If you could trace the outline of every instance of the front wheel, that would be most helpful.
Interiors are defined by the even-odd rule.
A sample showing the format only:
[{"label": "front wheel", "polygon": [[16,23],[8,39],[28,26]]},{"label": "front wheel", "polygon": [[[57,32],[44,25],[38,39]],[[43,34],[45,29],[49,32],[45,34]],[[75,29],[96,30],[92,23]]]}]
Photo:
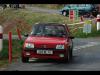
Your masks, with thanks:
[{"label": "front wheel", "polygon": [[70,57],[72,60],[73,54],[73,44],[71,48],[70,46]]},{"label": "front wheel", "polygon": [[70,48],[69,46],[69,49],[67,53],[67,57],[65,58],[65,62],[70,62],[70,61],[73,57],[73,44]]},{"label": "front wheel", "polygon": [[70,48],[70,57],[72,60],[73,54],[73,40],[71,40],[71,44],[69,50]]},{"label": "front wheel", "polygon": [[71,56],[70,49],[67,54],[67,58],[66,61],[69,62],[71,58]]},{"label": "front wheel", "polygon": [[25,63],[29,61],[29,58],[27,57],[22,57],[22,62]]},{"label": "front wheel", "polygon": [[64,60],[65,63],[69,63],[70,59],[71,59],[70,50],[68,50],[66,57]]}]

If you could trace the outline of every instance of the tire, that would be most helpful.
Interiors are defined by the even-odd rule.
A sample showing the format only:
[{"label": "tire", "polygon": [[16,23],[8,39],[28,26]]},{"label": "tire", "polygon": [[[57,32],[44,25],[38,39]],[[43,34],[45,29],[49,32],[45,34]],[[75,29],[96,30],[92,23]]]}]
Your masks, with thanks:
[{"label": "tire", "polygon": [[70,56],[70,50],[68,50],[66,58],[64,59],[64,63],[69,63],[70,59],[71,59]]},{"label": "tire", "polygon": [[71,58],[70,55],[71,57],[70,53],[70,49],[67,54],[66,62],[68,62],[68,64]]},{"label": "tire", "polygon": [[73,57],[73,43],[72,41],[72,46],[70,46],[68,52],[67,51],[67,56],[65,60],[65,62],[69,63],[70,61]]},{"label": "tire", "polygon": [[72,47],[70,47],[70,57],[72,60],[73,54],[73,41],[72,43]]},{"label": "tire", "polygon": [[23,63],[27,63],[29,60],[29,58],[27,57],[22,57],[22,61]]},{"label": "tire", "polygon": [[73,56],[72,49],[70,49],[70,58],[72,59]]}]

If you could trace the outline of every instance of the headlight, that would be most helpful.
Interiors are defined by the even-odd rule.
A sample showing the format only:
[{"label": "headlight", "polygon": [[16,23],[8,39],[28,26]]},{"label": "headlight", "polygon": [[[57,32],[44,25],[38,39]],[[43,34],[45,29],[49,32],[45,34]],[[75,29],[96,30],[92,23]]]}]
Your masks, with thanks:
[{"label": "headlight", "polygon": [[25,48],[34,48],[34,44],[32,43],[25,43]]},{"label": "headlight", "polygon": [[64,49],[64,45],[56,45],[56,49]]}]

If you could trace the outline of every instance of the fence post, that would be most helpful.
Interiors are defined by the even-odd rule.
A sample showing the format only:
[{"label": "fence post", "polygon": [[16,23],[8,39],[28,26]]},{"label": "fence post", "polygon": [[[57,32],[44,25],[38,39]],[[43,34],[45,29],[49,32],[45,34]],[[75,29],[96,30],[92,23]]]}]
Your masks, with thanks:
[{"label": "fence post", "polygon": [[3,45],[3,28],[0,24],[0,53],[2,51]]},{"label": "fence post", "polygon": [[21,41],[22,39],[21,34],[19,29],[17,27],[17,31],[18,37]]},{"label": "fence post", "polygon": [[9,63],[13,62],[12,61],[12,34],[13,33],[9,32]]}]

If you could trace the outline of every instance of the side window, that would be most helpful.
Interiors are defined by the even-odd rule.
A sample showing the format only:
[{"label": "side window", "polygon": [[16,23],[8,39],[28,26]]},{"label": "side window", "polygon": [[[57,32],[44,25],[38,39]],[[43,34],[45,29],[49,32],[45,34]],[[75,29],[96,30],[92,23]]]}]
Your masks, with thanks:
[{"label": "side window", "polygon": [[42,35],[43,31],[43,27],[41,26],[39,26],[37,30],[36,35]]},{"label": "side window", "polygon": [[43,27],[41,26],[36,25],[38,26],[33,26],[31,33],[31,35],[42,35],[43,31]]}]

